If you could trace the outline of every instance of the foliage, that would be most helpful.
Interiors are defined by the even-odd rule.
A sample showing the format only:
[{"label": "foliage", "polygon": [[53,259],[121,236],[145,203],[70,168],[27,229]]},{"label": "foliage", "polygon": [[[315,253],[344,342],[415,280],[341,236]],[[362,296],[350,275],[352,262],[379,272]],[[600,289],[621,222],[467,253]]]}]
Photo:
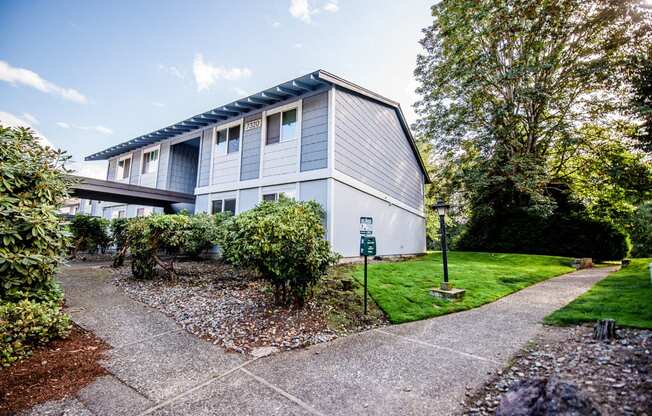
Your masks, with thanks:
[{"label": "foliage", "polygon": [[633,215],[629,227],[632,243],[632,250],[631,255],[634,257],[652,257],[652,202],[648,202],[639,206]]},{"label": "foliage", "polygon": [[63,151],[41,146],[38,140],[29,129],[17,128],[7,128],[0,126],[0,233],[2,240],[0,247],[0,274],[2,278],[0,289],[0,299],[4,301],[16,301],[27,299],[38,301],[59,300],[62,295],[54,279],[58,264],[64,257],[69,239],[61,219],[56,212],[67,197],[72,180],[65,176],[65,170],[62,165],[69,158]]},{"label": "foliage", "polygon": [[307,290],[326,274],[329,267],[337,261],[337,256],[331,252],[329,243],[324,239],[324,229],[322,225],[323,211],[316,202],[299,202],[284,198],[277,202],[262,202],[253,209],[242,213],[225,221],[218,241],[225,259],[237,266],[254,268],[273,285],[277,303],[286,305],[292,298],[297,304],[302,304],[307,294]]},{"label": "foliage", "polygon": [[652,153],[652,47],[648,47],[647,53],[633,57],[631,76],[633,87],[632,105],[634,114],[642,121],[632,136],[638,143],[639,148],[648,153]]},{"label": "foliage", "polygon": [[424,30],[423,47],[426,52],[418,57],[415,74],[421,85],[417,91],[423,98],[416,106],[421,117],[416,126],[422,138],[431,138],[438,151],[449,152],[454,156],[448,163],[460,166],[458,173],[465,188],[462,192],[475,211],[477,207],[488,210],[522,207],[547,215],[554,211],[554,203],[544,190],[555,174],[549,160],[559,148],[572,148],[582,126],[587,123],[598,124],[624,112],[622,104],[630,93],[630,81],[623,75],[630,64],[631,56],[641,52],[652,36],[648,17],[635,0],[616,2],[597,0],[522,1],[464,2],[445,0],[432,7],[433,24]]},{"label": "foliage", "polygon": [[[570,258],[531,255],[460,252],[449,252],[449,269],[450,281],[453,286],[466,289],[465,298],[454,302],[437,299],[430,295],[429,290],[439,285],[443,275],[441,253],[429,253],[425,256],[400,262],[390,262],[370,263],[368,273],[369,294],[384,311],[392,323],[407,322],[474,308],[493,301],[536,283],[574,270]],[[363,268],[358,264],[354,273],[354,279],[363,282]]]},{"label": "foliage", "polygon": [[464,233],[459,240],[456,247],[459,250],[543,254],[576,257],[589,257],[599,260],[619,260],[625,257],[629,250],[628,236],[612,223],[590,218],[580,213],[556,213],[547,217],[543,217],[524,210],[512,210],[485,216],[474,216]]},{"label": "foliage", "polygon": [[183,246],[184,253],[192,257],[197,257],[215,246],[218,239],[218,229],[231,213],[220,213],[212,215],[201,213],[190,216],[189,233],[186,243]]},{"label": "foliage", "polygon": [[545,318],[544,323],[556,325],[569,325],[595,321],[603,319],[615,319],[618,326],[652,329],[652,288],[648,268],[648,264],[652,262],[652,258],[633,259],[630,265],[600,281],[587,292],[566,306],[558,310]]},{"label": "foliage", "polygon": [[113,259],[112,267],[120,267],[123,265],[126,252],[128,248],[128,242],[127,227],[129,222],[129,218],[115,218],[111,220],[110,226],[112,242],[116,245],[116,253]]},{"label": "foliage", "polygon": [[[127,223],[125,245],[123,251],[130,250],[132,257],[132,272],[135,278],[154,278],[156,266],[160,266],[168,276],[175,277],[174,263],[178,254],[183,253],[195,257],[214,246],[217,242],[218,230],[225,219],[226,215],[218,215],[214,216],[206,214],[191,215],[183,214],[153,216],[133,218]],[[161,253],[167,254],[167,261],[162,260]]]},{"label": "foliage", "polygon": [[108,233],[109,221],[103,218],[80,214],[76,214],[71,220],[68,227],[72,235],[73,244],[71,248],[72,256],[75,257],[78,251],[86,251],[92,254],[97,252],[98,247],[103,253],[112,240]]},{"label": "foliage", "polygon": [[45,344],[53,339],[66,336],[70,328],[70,320],[68,316],[61,313],[59,306],[54,302],[34,302],[27,300],[23,300],[16,303],[10,302],[0,302],[0,365],[7,366],[13,362],[31,354],[32,349],[36,346]]}]

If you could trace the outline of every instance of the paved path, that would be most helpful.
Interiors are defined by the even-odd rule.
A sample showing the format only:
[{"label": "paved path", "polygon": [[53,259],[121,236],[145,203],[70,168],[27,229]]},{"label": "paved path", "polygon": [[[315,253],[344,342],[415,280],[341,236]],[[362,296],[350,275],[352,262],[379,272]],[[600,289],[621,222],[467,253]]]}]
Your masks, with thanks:
[{"label": "paved path", "polygon": [[373,330],[311,347],[255,360],[241,355],[226,353],[220,348],[187,333],[160,312],[128,298],[110,282],[107,271],[87,268],[66,268],[61,279],[73,319],[80,325],[93,331],[113,346],[102,364],[113,374],[98,379],[75,396],[60,402],[51,402],[31,410],[33,415],[328,415],[451,415],[458,409],[467,387],[478,387],[490,378],[492,373],[506,365],[510,357],[540,330],[543,317],[577,297],[614,269],[605,268],[580,271],[546,281],[477,309],[422,321]]}]

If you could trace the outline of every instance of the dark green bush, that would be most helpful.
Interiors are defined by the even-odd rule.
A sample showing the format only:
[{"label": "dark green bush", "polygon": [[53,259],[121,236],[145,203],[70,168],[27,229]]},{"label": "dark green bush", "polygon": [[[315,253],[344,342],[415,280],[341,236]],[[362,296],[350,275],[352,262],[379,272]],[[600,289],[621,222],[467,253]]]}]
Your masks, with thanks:
[{"label": "dark green bush", "polygon": [[230,214],[228,213],[220,213],[212,215],[202,213],[189,216],[190,221],[187,239],[182,247],[183,253],[191,257],[197,257],[211,249],[216,245],[218,237],[218,229]]},{"label": "dark green bush", "polygon": [[120,267],[124,264],[124,260],[128,247],[128,242],[127,227],[130,220],[126,218],[116,218],[111,220],[110,227],[112,241],[116,248],[116,252],[113,258],[112,267]]},{"label": "dark green bush", "polygon": [[277,304],[286,304],[292,299],[299,305],[304,302],[308,289],[327,273],[329,267],[336,262],[338,257],[331,252],[329,243],[324,238],[324,229],[322,225],[323,209],[315,202],[299,202],[283,199],[278,202],[263,202],[253,209],[242,213],[225,221],[224,225],[220,230],[219,245],[225,260],[240,267],[254,268],[273,285]]},{"label": "dark green bush", "polygon": [[108,231],[109,225],[109,221],[103,218],[81,214],[77,214],[71,219],[68,227],[72,235],[72,239],[73,243],[71,249],[71,254],[74,258],[79,251],[95,254],[100,249],[103,253],[111,242],[111,238]]},{"label": "dark green bush", "polygon": [[62,295],[54,279],[59,263],[65,255],[69,241],[68,234],[65,230],[63,220],[56,212],[67,197],[72,180],[65,176],[65,171],[60,167],[68,158],[64,152],[42,147],[29,129],[18,128],[14,129],[0,126],[0,235],[2,239],[0,246],[0,300],[16,302],[26,299],[37,301],[59,301]]},{"label": "dark green bush", "polygon": [[70,326],[70,318],[61,312],[57,302],[33,302],[24,300],[16,303],[10,302],[0,303],[0,365],[7,366],[13,362],[31,354],[34,347],[45,344],[53,339],[67,336]]},{"label": "dark green bush", "polygon": [[652,257],[652,202],[648,202],[639,206],[633,216],[629,229],[632,242],[632,256],[640,258],[645,257]]},{"label": "dark green bush", "polygon": [[629,249],[627,235],[611,223],[593,219],[579,213],[554,214],[548,217],[539,216],[523,210],[514,210],[506,213],[483,216],[477,216],[473,218],[457,243],[456,249],[464,251],[482,251],[539,254],[575,257],[590,257],[597,260],[620,260],[626,256]]}]

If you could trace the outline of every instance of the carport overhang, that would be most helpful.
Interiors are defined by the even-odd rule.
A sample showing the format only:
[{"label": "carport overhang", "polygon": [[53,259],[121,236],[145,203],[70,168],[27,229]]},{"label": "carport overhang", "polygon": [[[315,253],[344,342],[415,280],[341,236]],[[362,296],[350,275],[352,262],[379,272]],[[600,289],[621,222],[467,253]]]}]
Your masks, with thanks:
[{"label": "carport overhang", "polygon": [[171,212],[171,208],[172,204],[183,203],[195,204],[195,196],[191,194],[159,189],[124,183],[77,176],[71,175],[75,182],[71,188],[70,195],[74,197],[92,200],[159,207],[163,207],[166,212]]}]

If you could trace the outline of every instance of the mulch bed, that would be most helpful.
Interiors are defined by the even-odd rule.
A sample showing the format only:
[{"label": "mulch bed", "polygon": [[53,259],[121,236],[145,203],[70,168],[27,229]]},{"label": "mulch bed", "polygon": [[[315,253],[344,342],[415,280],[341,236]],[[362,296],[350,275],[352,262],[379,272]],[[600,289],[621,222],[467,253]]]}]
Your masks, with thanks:
[{"label": "mulch bed", "polygon": [[47,401],[61,399],[78,391],[93,381],[97,377],[108,373],[98,362],[109,346],[91,333],[73,324],[69,337],[65,339],[57,340],[35,350],[31,356],[6,368],[0,368],[0,415],[12,415],[19,411]]},{"label": "mulch bed", "polygon": [[[345,292],[335,288],[339,282],[329,282],[331,287],[323,287],[301,308],[292,306],[280,307],[274,304],[274,297],[269,285],[250,271],[240,270],[218,261],[188,262],[179,262],[175,267],[179,278],[173,280],[160,277],[152,280],[134,280],[128,265],[116,270],[114,282],[124,290],[127,295],[148,305],[159,309],[172,318],[188,331],[221,346],[230,352],[251,353],[255,348],[271,347],[281,350],[288,350],[331,340],[340,335],[374,326],[387,324],[384,316],[379,312],[361,321],[337,304],[342,300],[351,298],[352,291]],[[347,304],[348,308],[355,306],[358,311],[360,306]],[[336,322],[332,322],[331,317],[338,315]]]},{"label": "mulch bed", "polygon": [[497,376],[478,391],[469,391],[463,405],[463,415],[490,415],[495,414],[502,395],[519,381],[554,377],[574,384],[582,390],[601,411],[602,415],[652,415],[652,330],[620,329],[616,332],[620,338],[610,341],[602,342],[593,340],[593,331],[591,326],[577,326],[567,328],[545,327],[543,333],[519,353],[509,367],[498,372]]}]

